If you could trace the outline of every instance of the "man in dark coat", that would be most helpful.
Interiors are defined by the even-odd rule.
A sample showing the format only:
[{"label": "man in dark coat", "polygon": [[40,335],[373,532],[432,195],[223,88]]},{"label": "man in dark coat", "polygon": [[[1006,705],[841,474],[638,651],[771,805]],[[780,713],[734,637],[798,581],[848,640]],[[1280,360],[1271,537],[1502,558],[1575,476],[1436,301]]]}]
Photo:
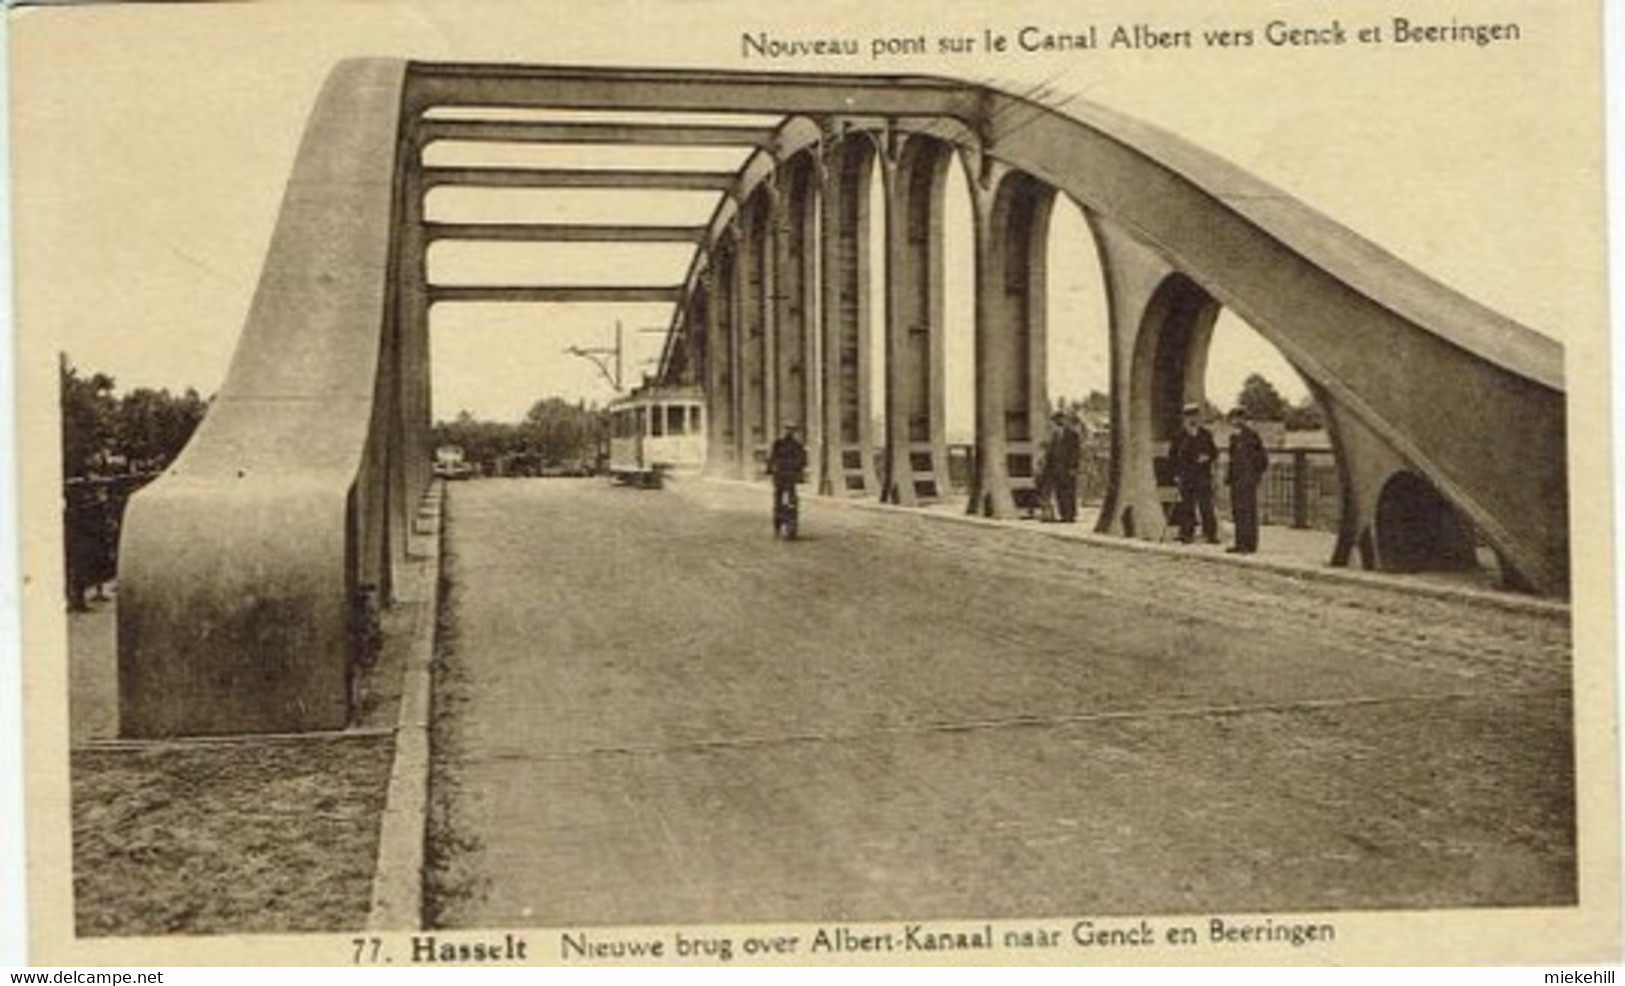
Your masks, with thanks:
[{"label": "man in dark coat", "polygon": [[796,501],[796,486],[801,480],[807,464],[806,451],[797,436],[798,427],[793,423],[784,425],[783,433],[772,445],[768,456],[767,469],[773,480],[775,531],[779,527],[782,508],[793,508]]},{"label": "man in dark coat", "polygon": [[1230,487],[1233,520],[1235,527],[1235,544],[1227,550],[1231,553],[1250,554],[1257,551],[1259,522],[1258,501],[1258,488],[1268,464],[1268,455],[1259,436],[1251,427],[1241,408],[1230,411],[1229,420],[1233,430],[1229,442],[1225,481]]},{"label": "man in dark coat", "polygon": [[1058,507],[1059,521],[1066,523],[1075,523],[1077,514],[1077,480],[1081,457],[1081,436],[1072,419],[1064,414],[1058,413],[1054,416],[1058,429],[1052,440],[1046,463],[1049,470],[1054,496]]},{"label": "man in dark coat", "polygon": [[1191,543],[1199,514],[1204,538],[1208,543],[1219,543],[1213,496],[1213,465],[1217,459],[1217,448],[1210,431],[1201,424],[1201,407],[1196,402],[1184,405],[1182,427],[1170,442],[1169,457],[1176,485],[1180,495],[1179,520],[1179,540],[1183,543]]}]

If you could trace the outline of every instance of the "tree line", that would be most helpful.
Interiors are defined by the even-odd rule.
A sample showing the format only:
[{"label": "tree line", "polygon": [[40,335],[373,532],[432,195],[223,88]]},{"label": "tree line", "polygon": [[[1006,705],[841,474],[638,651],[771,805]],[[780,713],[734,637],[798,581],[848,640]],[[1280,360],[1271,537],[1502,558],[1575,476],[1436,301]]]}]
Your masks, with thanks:
[{"label": "tree line", "polygon": [[192,387],[177,395],[167,390],[142,387],[119,394],[114,377],[102,372],[84,372],[75,367],[66,354],[59,355],[59,396],[62,432],[64,571],[68,608],[79,612],[88,608],[87,594],[102,600],[105,584],[116,580],[119,538],[125,505],[129,496],[178,457],[206,412],[208,404]]},{"label": "tree line", "polygon": [[1250,420],[1282,422],[1288,431],[1314,431],[1324,428],[1324,419],[1318,406],[1309,395],[1296,403],[1287,401],[1272,383],[1260,374],[1254,373],[1246,377],[1234,405],[1249,415]]},{"label": "tree line", "polygon": [[[1258,422],[1281,422],[1287,431],[1316,431],[1325,427],[1322,413],[1310,395],[1297,402],[1288,401],[1270,381],[1261,374],[1253,373],[1245,378],[1232,406],[1245,412],[1251,420]],[[1110,422],[1110,396],[1093,389],[1086,398],[1057,400],[1055,410],[1073,415],[1094,429],[1102,422]],[[1216,419],[1223,415],[1222,410],[1209,401],[1204,401],[1207,418]]]},{"label": "tree line", "polygon": [[[64,479],[161,471],[179,454],[207,410],[208,402],[192,387],[176,395],[165,389],[139,387],[119,395],[114,378],[106,373],[80,371],[64,353],[60,361]],[[484,421],[463,410],[453,421],[436,423],[432,432],[435,444],[461,446],[466,460],[488,473],[499,472],[499,463],[521,460],[540,468],[595,467],[607,427],[607,410],[598,406],[551,397],[536,401],[519,423]],[[1321,413],[1310,397],[1296,403],[1287,401],[1269,380],[1257,373],[1248,376],[1234,403],[1257,421],[1282,421],[1288,430],[1313,430],[1323,427]],[[1064,401],[1060,410],[1072,411],[1087,421],[1109,419],[1109,399],[1097,390],[1080,401]]]},{"label": "tree line", "polygon": [[177,395],[166,389],[139,387],[119,395],[114,378],[106,373],[80,371],[64,353],[59,360],[60,405],[62,426],[63,478],[68,480],[162,471],[181,451],[206,412],[209,403],[191,387]]},{"label": "tree line", "polygon": [[528,472],[543,470],[588,471],[595,469],[609,421],[606,409],[583,402],[571,403],[555,396],[535,401],[523,419],[516,423],[484,421],[463,410],[453,421],[435,423],[432,434],[436,446],[457,446],[463,450],[464,460],[486,475],[517,471]]}]

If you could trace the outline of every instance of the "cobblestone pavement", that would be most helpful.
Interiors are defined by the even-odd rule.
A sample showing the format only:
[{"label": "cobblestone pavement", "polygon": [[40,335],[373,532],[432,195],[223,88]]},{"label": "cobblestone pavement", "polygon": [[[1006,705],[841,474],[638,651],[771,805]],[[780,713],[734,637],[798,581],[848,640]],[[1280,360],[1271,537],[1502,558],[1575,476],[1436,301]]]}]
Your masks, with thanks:
[{"label": "cobblestone pavement", "polygon": [[803,541],[773,539],[766,490],[696,481],[658,492],[610,488],[597,481],[499,481],[459,483],[450,490],[445,655],[438,672],[430,917],[437,925],[478,927],[1552,905],[1576,900],[1573,740],[1568,619],[1181,558],[803,499]]}]

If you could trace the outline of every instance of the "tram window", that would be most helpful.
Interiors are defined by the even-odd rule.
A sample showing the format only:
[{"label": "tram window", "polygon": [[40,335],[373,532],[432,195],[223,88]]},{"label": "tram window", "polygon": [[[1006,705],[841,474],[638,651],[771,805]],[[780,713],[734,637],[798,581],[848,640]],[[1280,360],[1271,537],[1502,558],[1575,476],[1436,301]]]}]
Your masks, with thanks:
[{"label": "tram window", "polygon": [[696,405],[689,408],[689,421],[690,419],[689,433],[694,434],[702,433],[701,408]]},{"label": "tram window", "polygon": [[665,435],[665,420],[662,411],[662,405],[654,405],[650,407],[651,435],[655,437],[661,437]]},{"label": "tram window", "polygon": [[686,410],[684,405],[668,405],[666,409],[667,427],[667,433],[671,435],[683,435],[687,433],[685,426],[685,416]]}]

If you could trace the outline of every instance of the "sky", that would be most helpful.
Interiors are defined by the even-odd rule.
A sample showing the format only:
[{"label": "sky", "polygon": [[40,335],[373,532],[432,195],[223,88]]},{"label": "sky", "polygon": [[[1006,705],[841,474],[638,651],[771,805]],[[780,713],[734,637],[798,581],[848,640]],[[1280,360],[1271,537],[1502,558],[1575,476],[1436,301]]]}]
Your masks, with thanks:
[{"label": "sky", "polygon": [[[767,60],[744,53],[741,35],[891,37],[1017,32],[1020,27],[1143,22],[1160,8],[1137,2],[987,5],[956,2],[923,7],[837,2],[810,9],[702,0],[657,4],[613,0],[574,11],[569,31],[549,19],[546,4],[488,0],[474,17],[459,4],[392,3],[75,6],[12,12],[19,304],[25,374],[65,350],[78,366],[112,373],[122,387],[218,388],[248,307],[304,120],[323,77],[337,58],[360,54],[482,61],[945,74],[1088,99],[1168,129],[1268,180],[1447,284],[1538,331],[1567,342],[1601,336],[1600,153],[1595,107],[1571,95],[1594,80],[1561,53],[1587,41],[1585,20],[1517,2],[1475,1],[1473,21],[1521,20],[1525,39],[1514,45],[1428,48],[1013,54],[968,59],[943,56]],[[437,416],[468,408],[486,417],[515,418],[542,395],[603,402],[614,394],[597,367],[565,350],[606,348],[622,324],[627,379],[653,367],[667,306],[437,306],[432,327]],[[1105,384],[1104,297],[1089,245],[1058,233],[1052,244],[1051,288],[1066,309],[1052,313],[1051,393],[1080,394]],[[432,274],[449,282],[486,280],[491,271],[602,284],[634,270],[639,283],[676,281],[687,256],[640,247],[598,252],[529,246],[487,252],[441,244],[431,257]],[[570,210],[631,210],[648,223],[707,213],[695,196],[564,203],[541,194],[482,217],[479,196],[445,190],[429,201],[432,216],[566,221]],[[1272,350],[1229,321],[1220,324],[1209,380],[1210,397],[1227,404],[1246,372],[1261,370],[1294,398],[1303,388]],[[1161,7],[1162,23],[1201,27],[1265,22],[1304,5],[1253,3]],[[1387,8],[1362,2],[1319,6],[1349,23],[1382,20]],[[950,260],[950,320],[966,288]]]}]

